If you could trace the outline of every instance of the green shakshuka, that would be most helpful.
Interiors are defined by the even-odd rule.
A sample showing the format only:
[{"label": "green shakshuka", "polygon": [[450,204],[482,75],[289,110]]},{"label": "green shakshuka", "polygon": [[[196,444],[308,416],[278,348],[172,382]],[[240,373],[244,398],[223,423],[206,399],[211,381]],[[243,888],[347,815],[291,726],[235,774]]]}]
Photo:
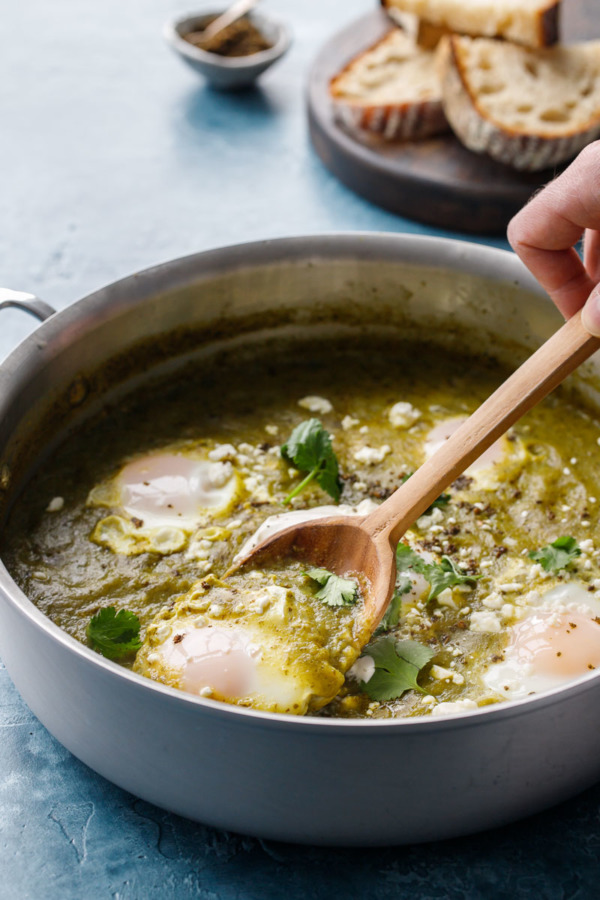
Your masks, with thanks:
[{"label": "green shakshuka", "polygon": [[361,630],[361,581],[294,562],[266,570],[242,569],[224,578],[232,563],[273,530],[324,515],[365,515],[383,501],[441,445],[506,375],[492,359],[460,356],[436,347],[365,338],[343,341],[267,342],[259,349],[222,350],[110,405],[69,436],[25,487],[2,535],[2,554],[14,579],[45,614],[75,638],[144,676],[195,695],[267,711],[340,717],[404,717],[466,711],[562,686],[600,666],[600,550],[598,469],[600,422],[588,409],[558,392],[526,416],[436,500],[398,545],[396,590],[382,623],[365,648]]}]

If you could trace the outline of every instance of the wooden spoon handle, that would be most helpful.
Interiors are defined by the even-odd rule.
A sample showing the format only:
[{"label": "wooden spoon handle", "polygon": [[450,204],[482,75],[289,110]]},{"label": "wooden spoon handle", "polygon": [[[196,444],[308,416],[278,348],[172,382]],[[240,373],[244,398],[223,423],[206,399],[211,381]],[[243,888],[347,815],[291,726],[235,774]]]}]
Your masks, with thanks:
[{"label": "wooden spoon handle", "polygon": [[600,348],[600,338],[591,335],[582,327],[580,311],[570,319],[503,383],[417,471],[414,475],[374,512],[368,516],[363,525],[373,536],[388,534],[390,542],[395,543],[440,494],[449,485],[513,424],[555,388],[584,361]]}]

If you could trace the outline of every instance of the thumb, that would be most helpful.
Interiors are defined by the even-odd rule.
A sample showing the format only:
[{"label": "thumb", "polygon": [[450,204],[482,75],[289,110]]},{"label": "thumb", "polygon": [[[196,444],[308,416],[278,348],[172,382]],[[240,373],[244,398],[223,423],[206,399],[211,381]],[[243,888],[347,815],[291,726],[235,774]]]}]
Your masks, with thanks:
[{"label": "thumb", "polygon": [[593,289],[584,306],[582,312],[582,325],[589,333],[600,338],[600,284],[597,284]]}]

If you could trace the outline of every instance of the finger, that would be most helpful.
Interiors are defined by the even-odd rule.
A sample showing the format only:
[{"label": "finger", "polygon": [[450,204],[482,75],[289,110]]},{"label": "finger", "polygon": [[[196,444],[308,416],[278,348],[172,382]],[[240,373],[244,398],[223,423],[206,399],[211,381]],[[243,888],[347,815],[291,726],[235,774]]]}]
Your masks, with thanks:
[{"label": "finger", "polygon": [[583,305],[595,285],[573,247],[587,228],[600,231],[600,142],[596,142],[584,149],[569,167],[530,201],[509,223],[508,238],[515,251],[546,290],[563,313],[567,317]]},{"label": "finger", "polygon": [[596,283],[600,282],[600,231],[596,230],[588,229],[585,234],[584,239],[584,264],[589,277]]},{"label": "finger", "polygon": [[600,285],[596,285],[583,308],[582,315],[582,323],[584,328],[592,334],[600,337]]}]

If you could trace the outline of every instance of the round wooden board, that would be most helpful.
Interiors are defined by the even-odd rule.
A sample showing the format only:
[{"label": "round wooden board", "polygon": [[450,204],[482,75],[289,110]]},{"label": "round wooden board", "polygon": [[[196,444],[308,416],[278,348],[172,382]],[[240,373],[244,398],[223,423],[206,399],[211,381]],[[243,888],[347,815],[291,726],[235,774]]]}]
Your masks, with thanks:
[{"label": "round wooden board", "polygon": [[[359,19],[340,32],[323,47],[313,65],[308,82],[308,113],[311,138],[316,151],[326,166],[347,186],[377,205],[396,213],[428,224],[464,232],[493,235],[505,233],[508,222],[538,188],[552,179],[558,170],[550,169],[533,173],[522,173],[468,150],[451,134],[416,142],[388,142],[367,134],[362,138],[353,137],[334,121],[328,88],[330,80],[352,57],[377,41],[390,27],[390,20],[382,11],[378,10]],[[564,0],[562,12],[562,41],[590,39],[600,33],[600,17],[594,7],[600,0]]]}]

